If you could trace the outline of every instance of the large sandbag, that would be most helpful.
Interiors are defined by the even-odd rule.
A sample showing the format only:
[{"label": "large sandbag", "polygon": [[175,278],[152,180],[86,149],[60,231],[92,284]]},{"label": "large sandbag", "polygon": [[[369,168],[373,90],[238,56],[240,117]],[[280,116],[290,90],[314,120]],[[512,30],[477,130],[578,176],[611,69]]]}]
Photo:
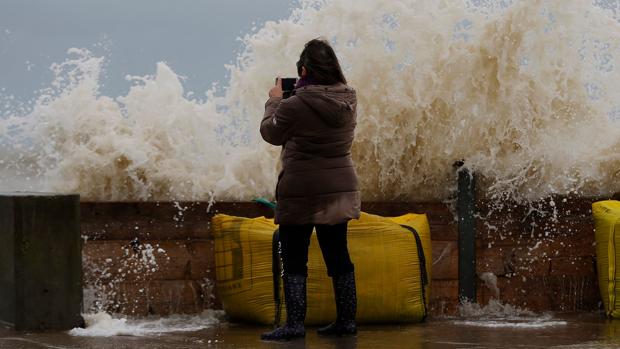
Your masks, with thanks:
[{"label": "large sandbag", "polygon": [[620,201],[608,200],[594,203],[592,209],[595,225],[596,255],[599,285],[601,295],[607,316],[620,317],[620,275],[620,235]]},{"label": "large sandbag", "polygon": [[[353,220],[349,222],[348,244],[351,257],[355,265],[358,294],[358,307],[357,320],[361,323],[397,322],[421,322],[426,316],[430,289],[431,247],[429,224],[425,215],[411,214],[390,218],[362,213],[360,220]],[[233,320],[267,324],[276,323],[286,318],[279,274],[279,259],[274,248],[274,233],[277,228],[272,219],[262,217],[253,219],[223,215],[216,215],[213,219],[212,229],[214,233],[217,287],[225,311]],[[327,274],[315,233],[313,234],[309,251],[307,297],[308,306],[306,324],[325,324],[335,319],[335,306],[331,280]]]}]

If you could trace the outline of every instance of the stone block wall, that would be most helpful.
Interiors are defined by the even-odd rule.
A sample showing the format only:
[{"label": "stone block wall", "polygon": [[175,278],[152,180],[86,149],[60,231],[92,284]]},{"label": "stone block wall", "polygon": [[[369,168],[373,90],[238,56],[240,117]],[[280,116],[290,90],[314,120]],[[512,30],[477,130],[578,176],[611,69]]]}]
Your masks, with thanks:
[{"label": "stone block wall", "polygon": [[[216,213],[253,217],[273,215],[271,210],[254,203],[218,203],[211,205],[204,202],[82,202],[81,207],[82,234],[85,241],[83,252],[86,299],[99,299],[102,308],[110,311],[140,316],[151,314],[194,313],[204,309],[221,307],[215,286],[213,240],[210,230],[210,219]],[[500,208],[483,201],[478,201],[477,232],[477,297],[479,303],[486,304],[491,298],[499,296],[500,301],[537,311],[591,311],[599,309],[600,304],[595,267],[593,224],[589,207],[595,199],[577,198],[556,198],[527,205],[506,204]],[[391,216],[411,212],[428,214],[433,245],[432,252],[431,315],[456,313],[458,301],[458,230],[450,205],[445,203],[363,202],[363,210],[370,213]],[[497,277],[497,289],[482,280]]]}]

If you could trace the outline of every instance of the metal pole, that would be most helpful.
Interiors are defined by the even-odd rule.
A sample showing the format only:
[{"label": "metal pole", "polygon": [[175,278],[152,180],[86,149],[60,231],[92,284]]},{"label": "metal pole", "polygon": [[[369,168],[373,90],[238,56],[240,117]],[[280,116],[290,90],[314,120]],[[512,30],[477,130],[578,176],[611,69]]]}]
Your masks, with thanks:
[{"label": "metal pole", "polygon": [[475,214],[476,210],[475,203],[475,176],[464,166],[464,162],[458,162],[455,166],[458,166],[458,186],[457,207],[458,223],[459,275],[459,298],[461,302],[468,301],[476,301],[476,259]]}]

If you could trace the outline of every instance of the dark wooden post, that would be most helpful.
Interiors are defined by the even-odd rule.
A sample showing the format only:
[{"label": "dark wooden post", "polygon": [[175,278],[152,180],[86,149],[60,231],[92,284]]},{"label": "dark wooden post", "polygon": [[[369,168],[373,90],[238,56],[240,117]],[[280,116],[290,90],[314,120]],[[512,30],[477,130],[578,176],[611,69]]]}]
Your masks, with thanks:
[{"label": "dark wooden post", "polygon": [[459,273],[459,295],[460,301],[476,301],[476,252],[475,215],[476,211],[475,204],[475,176],[465,167],[463,162],[457,163],[458,183],[457,211],[458,219],[458,231],[459,235],[458,239],[459,259],[458,269]]},{"label": "dark wooden post", "polygon": [[81,316],[82,300],[82,276],[79,195],[65,195],[45,193],[21,193],[0,193],[0,320],[13,325],[16,330],[42,330],[49,329],[66,330],[84,324]]}]

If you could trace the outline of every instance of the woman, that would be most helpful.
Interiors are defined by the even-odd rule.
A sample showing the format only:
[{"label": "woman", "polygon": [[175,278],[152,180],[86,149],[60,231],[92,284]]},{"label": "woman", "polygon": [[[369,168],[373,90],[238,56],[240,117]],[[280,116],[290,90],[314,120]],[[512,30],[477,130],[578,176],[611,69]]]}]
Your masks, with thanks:
[{"label": "woman", "polygon": [[348,220],[358,218],[360,214],[360,197],[357,178],[350,152],[356,124],[356,95],[354,90],[347,85],[338,60],[329,43],[323,40],[316,39],[307,42],[297,64],[299,78],[293,96],[282,100],[281,80],[270,91],[260,129],[263,139],[273,145],[282,146],[281,158],[283,169],[279,175],[276,190],[277,207],[274,221],[279,225],[284,288],[287,317],[285,325],[261,336],[263,340],[285,340],[305,336],[306,290],[308,247],[314,226],[323,256],[334,287],[337,315],[336,321],[317,331],[323,335],[337,335],[356,334],[356,294],[354,268],[349,256],[346,237]]}]

